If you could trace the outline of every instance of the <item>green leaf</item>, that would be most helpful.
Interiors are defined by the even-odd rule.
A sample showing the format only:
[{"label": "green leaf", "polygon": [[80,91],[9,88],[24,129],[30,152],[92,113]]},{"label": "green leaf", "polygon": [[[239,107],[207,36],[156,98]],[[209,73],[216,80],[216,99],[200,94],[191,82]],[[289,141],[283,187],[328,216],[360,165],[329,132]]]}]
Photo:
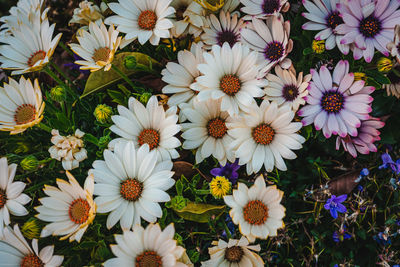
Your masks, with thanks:
[{"label": "green leaf", "polygon": [[171,207],[175,210],[182,210],[187,204],[187,199],[182,196],[178,195],[171,199]]},{"label": "green leaf", "polygon": [[81,243],[77,246],[76,246],[73,248],[74,250],[89,249],[94,247],[97,246],[98,243],[94,241],[85,241]]},{"label": "green leaf", "polygon": [[217,217],[221,215],[224,211],[225,209],[225,205],[221,206],[214,205],[208,204],[204,204],[191,202],[187,202],[187,204],[184,208],[179,210],[174,208],[172,205],[172,207],[177,214],[177,215],[186,220],[193,221],[201,223],[205,223],[209,221],[209,219],[213,216]]},{"label": "green leaf", "polygon": [[311,47],[308,47],[303,50],[303,55],[308,55],[312,53],[313,51]]},{"label": "green leaf", "polygon": [[182,195],[183,189],[183,185],[181,181],[182,180],[178,180],[176,183],[176,187],[177,195],[180,196]]},{"label": "green leaf", "polygon": [[[90,74],[87,80],[84,91],[81,97],[82,98],[92,93],[105,88],[123,79],[118,73],[111,69],[109,71],[105,71],[101,69]],[[127,69],[124,65],[124,58],[127,56],[134,56],[139,66],[143,66],[149,68],[154,65],[160,66],[158,62],[146,55],[138,52],[123,52],[116,55],[114,59],[112,64],[113,64],[128,76],[136,73],[139,69]]]},{"label": "green leaf", "polygon": [[84,137],[83,137],[85,141],[95,144],[97,147],[99,142],[98,139],[96,137],[89,133],[85,133]]}]

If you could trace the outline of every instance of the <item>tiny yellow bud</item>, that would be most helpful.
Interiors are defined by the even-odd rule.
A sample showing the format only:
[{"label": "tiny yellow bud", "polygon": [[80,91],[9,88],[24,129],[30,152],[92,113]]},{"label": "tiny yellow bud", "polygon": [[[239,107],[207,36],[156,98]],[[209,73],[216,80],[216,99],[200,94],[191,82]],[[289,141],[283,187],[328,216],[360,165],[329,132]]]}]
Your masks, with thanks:
[{"label": "tiny yellow bud", "polygon": [[66,89],[61,86],[54,86],[50,91],[50,96],[53,101],[60,102],[65,101],[67,97]]},{"label": "tiny yellow bud", "polygon": [[365,73],[359,72],[354,72],[354,81],[364,80],[365,81],[367,77]]},{"label": "tiny yellow bud", "polygon": [[379,72],[383,72],[386,73],[393,69],[393,63],[391,59],[385,57],[381,57],[378,61],[377,64],[377,68]]},{"label": "tiny yellow bud", "polygon": [[315,53],[320,54],[324,52],[325,50],[325,40],[313,40],[312,45],[312,49]]},{"label": "tiny yellow bud", "polygon": [[26,222],[25,222],[21,228],[21,231],[24,236],[29,239],[34,239],[34,238],[38,239],[40,236],[40,227],[37,219],[33,218],[31,218]]},{"label": "tiny yellow bud", "polygon": [[110,122],[111,117],[113,114],[112,108],[109,106],[104,104],[100,104],[95,108],[94,115],[97,121],[103,124],[109,122]]}]

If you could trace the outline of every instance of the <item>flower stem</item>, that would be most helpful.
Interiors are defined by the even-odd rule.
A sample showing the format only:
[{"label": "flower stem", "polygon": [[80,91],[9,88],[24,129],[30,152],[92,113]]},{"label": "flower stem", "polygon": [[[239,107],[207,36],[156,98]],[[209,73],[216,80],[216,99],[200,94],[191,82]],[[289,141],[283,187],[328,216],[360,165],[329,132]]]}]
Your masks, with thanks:
[{"label": "flower stem", "polygon": [[52,128],[41,122],[35,126],[37,126],[37,127],[49,133],[51,133],[52,129]]},{"label": "flower stem", "polygon": [[391,70],[397,77],[400,77],[400,72],[394,68]]},{"label": "flower stem", "polygon": [[134,84],[128,76],[121,71],[118,67],[113,64],[112,65],[112,69],[120,75],[133,89],[135,86]]},{"label": "flower stem", "polygon": [[72,56],[74,56],[74,52],[73,52],[61,41],[60,40],[59,44],[66,52]]},{"label": "flower stem", "polygon": [[229,229],[225,221],[223,221],[223,225],[228,239],[232,238],[231,237],[231,234]]},{"label": "flower stem", "polygon": [[56,81],[59,85],[63,87],[75,98],[77,97],[77,94],[58,77],[57,74],[52,71],[49,66],[45,66],[43,69],[48,75]]},{"label": "flower stem", "polygon": [[54,67],[55,70],[62,76],[64,76],[62,77],[70,83],[68,84],[74,85],[73,83],[67,75],[63,72],[59,66],[52,61],[50,61],[51,66]]}]

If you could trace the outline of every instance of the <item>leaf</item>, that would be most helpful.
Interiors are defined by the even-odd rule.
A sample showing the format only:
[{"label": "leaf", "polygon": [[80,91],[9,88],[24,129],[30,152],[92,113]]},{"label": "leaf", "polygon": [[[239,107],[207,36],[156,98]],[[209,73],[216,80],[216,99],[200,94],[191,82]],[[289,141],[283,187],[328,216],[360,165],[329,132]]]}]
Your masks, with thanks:
[{"label": "leaf", "polygon": [[185,220],[187,220],[201,223],[205,223],[209,221],[211,217],[218,217],[223,213],[225,209],[225,205],[221,206],[206,204],[190,202],[188,201],[186,206],[183,209],[179,210],[174,209],[174,210],[177,214],[179,216]]},{"label": "leaf", "polygon": [[337,195],[348,194],[356,187],[359,182],[358,179],[360,173],[360,169],[355,171],[349,172],[337,177],[333,179],[328,183],[329,187],[329,189],[332,193],[333,194]]},{"label": "leaf", "polygon": [[[105,88],[122,79],[120,75],[112,69],[105,71],[101,69],[90,74],[87,80],[84,91],[81,97],[82,98],[92,93]],[[133,56],[136,58],[138,65],[149,67],[153,65],[161,65],[156,61],[143,53],[135,52],[123,52],[116,55],[114,59],[113,64],[118,68],[125,74],[129,76],[138,72],[138,69],[128,69],[124,66],[123,61],[126,56]]]},{"label": "leaf", "polygon": [[174,178],[176,179],[180,179],[183,174],[186,178],[192,178],[194,175],[199,174],[206,180],[210,182],[211,181],[211,177],[205,175],[198,169],[194,168],[194,165],[188,162],[182,161],[177,161],[173,163]]}]

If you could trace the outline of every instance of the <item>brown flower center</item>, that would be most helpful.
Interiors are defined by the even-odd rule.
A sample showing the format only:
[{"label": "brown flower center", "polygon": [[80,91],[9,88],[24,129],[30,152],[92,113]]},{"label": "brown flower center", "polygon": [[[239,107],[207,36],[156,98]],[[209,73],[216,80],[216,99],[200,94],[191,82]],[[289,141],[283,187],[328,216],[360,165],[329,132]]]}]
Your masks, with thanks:
[{"label": "brown flower center", "polygon": [[225,259],[230,262],[233,263],[235,263],[240,262],[244,254],[243,250],[241,247],[237,246],[232,246],[234,247],[226,248],[225,253]]},{"label": "brown flower center", "polygon": [[44,265],[44,264],[41,259],[37,256],[33,254],[29,254],[23,258],[20,266],[23,267],[43,267]]},{"label": "brown flower center", "polygon": [[5,205],[7,201],[7,196],[4,190],[0,189],[0,209],[2,209]]},{"label": "brown flower center", "polygon": [[225,121],[220,118],[214,118],[216,119],[211,119],[207,124],[207,129],[208,135],[213,137],[217,139],[220,138],[221,138],[227,133],[227,129],[228,130],[226,126]]},{"label": "brown flower center", "polygon": [[106,47],[102,47],[102,48],[95,49],[92,59],[96,62],[100,61],[107,62],[109,59],[111,51],[110,48]]},{"label": "brown flower center", "polygon": [[285,48],[284,48],[282,43],[277,41],[273,41],[273,42],[268,43],[265,49],[264,50],[264,55],[266,59],[272,62],[278,61],[279,60],[284,56]]},{"label": "brown flower center", "polygon": [[88,220],[90,208],[91,208],[87,200],[83,199],[80,198],[75,200],[70,204],[69,211],[69,216],[71,220],[72,221],[77,224],[80,224],[84,223]]},{"label": "brown flower center", "polygon": [[152,251],[146,251],[136,257],[136,263],[135,267],[162,267],[162,259],[156,252]]},{"label": "brown flower center", "polygon": [[298,95],[298,89],[296,85],[292,84],[288,84],[284,86],[282,90],[283,92],[283,97],[284,97],[286,101],[291,101],[295,100]]},{"label": "brown flower center", "polygon": [[264,224],[268,217],[268,207],[263,203],[259,200],[255,200],[248,202],[248,203],[243,209],[243,214],[245,221],[246,221],[250,224],[255,225],[259,225]]},{"label": "brown flower center", "polygon": [[138,23],[139,27],[144,30],[148,30],[149,31],[154,29],[156,25],[157,20],[157,16],[154,11],[148,10],[144,10],[146,11],[141,12],[140,16],[139,14]]},{"label": "brown flower center", "polygon": [[241,83],[239,79],[239,78],[234,75],[230,74],[223,76],[221,80],[220,81],[220,87],[222,91],[226,94],[230,96],[234,96],[240,89],[241,87]]},{"label": "brown flower center", "polygon": [[330,28],[334,30],[337,26],[344,23],[344,22],[339,12],[337,11],[333,11],[326,19],[327,23]]},{"label": "brown flower center", "polygon": [[23,104],[19,106],[18,106],[15,112],[14,119],[17,125],[25,124],[31,122],[35,120],[36,114],[36,107],[30,104]]},{"label": "brown flower center", "polygon": [[335,92],[337,91],[333,90],[325,93],[321,100],[321,105],[324,110],[329,113],[336,113],[340,111],[343,107],[344,102],[344,98],[342,94],[339,92]]},{"label": "brown flower center", "polygon": [[41,50],[38,51],[31,55],[31,57],[29,58],[27,63],[29,67],[31,67],[35,65],[38,61],[43,60],[46,56],[46,52],[45,52]]},{"label": "brown flower center", "polygon": [[141,195],[143,190],[143,186],[142,183],[135,179],[131,179],[129,178],[121,183],[120,188],[120,193],[123,198],[128,201],[135,201],[139,199]]},{"label": "brown flower center", "polygon": [[269,145],[273,140],[275,133],[275,132],[273,129],[273,128],[266,124],[261,124],[259,125],[253,129],[252,134],[252,136],[255,142],[259,144],[265,145]]},{"label": "brown flower center", "polygon": [[140,146],[144,144],[148,144],[151,150],[159,146],[160,140],[160,136],[159,132],[153,129],[144,129],[140,134],[138,138],[138,142]]}]

